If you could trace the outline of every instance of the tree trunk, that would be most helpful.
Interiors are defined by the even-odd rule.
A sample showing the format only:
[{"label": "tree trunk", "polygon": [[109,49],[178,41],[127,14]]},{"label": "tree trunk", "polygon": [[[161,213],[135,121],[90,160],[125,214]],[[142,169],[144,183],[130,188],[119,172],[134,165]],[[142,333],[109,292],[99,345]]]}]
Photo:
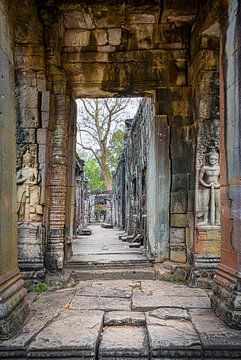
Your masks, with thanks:
[{"label": "tree trunk", "polygon": [[104,177],[106,190],[112,190],[112,186],[111,179],[108,167],[107,165],[106,165],[102,167],[103,171],[103,175]]}]

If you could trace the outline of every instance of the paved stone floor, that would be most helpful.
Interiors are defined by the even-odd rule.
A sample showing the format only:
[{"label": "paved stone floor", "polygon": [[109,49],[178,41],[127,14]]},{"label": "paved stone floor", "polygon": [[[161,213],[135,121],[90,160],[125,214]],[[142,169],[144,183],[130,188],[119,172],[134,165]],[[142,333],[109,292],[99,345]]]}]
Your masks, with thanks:
[{"label": "paved stone floor", "polygon": [[[141,263],[153,270],[145,257],[139,249],[129,249],[128,243],[123,243],[118,239],[119,231],[92,227],[93,235],[77,238],[74,243],[74,263],[93,268],[104,265],[110,266],[108,270],[112,280],[106,280],[102,272],[97,274],[99,280],[90,280],[71,282],[64,288],[57,290],[50,290],[41,294],[30,292],[27,297],[30,307],[30,314],[21,332],[13,339],[6,341],[0,342],[0,359],[32,359],[39,360],[45,358],[55,360],[66,359],[70,360],[85,359],[136,359],[223,359],[241,359],[241,331],[232,330],[226,327],[213,313],[210,307],[210,300],[205,290],[190,288],[184,285],[155,280],[133,279],[133,273],[131,279],[113,279],[115,269],[111,266],[118,263],[133,264],[140,262],[137,274],[144,276]],[[118,274],[125,277],[125,270]],[[93,276],[93,271],[88,274]]]},{"label": "paved stone floor", "polygon": [[71,261],[75,262],[76,261],[84,263],[92,263],[90,262],[99,263],[103,263],[131,261],[145,260],[146,258],[143,254],[141,249],[129,248],[129,244],[127,242],[123,242],[119,240],[119,235],[124,233],[118,230],[114,229],[109,229],[103,228],[99,225],[94,225],[87,227],[92,230],[92,235],[88,236],[81,236],[74,240],[73,245],[73,256]]},{"label": "paved stone floor", "polygon": [[0,343],[0,359],[41,359],[45,358],[54,359],[157,359],[241,359],[241,331],[230,330],[214,315],[210,308],[210,299],[204,290],[190,288],[184,285],[152,280],[117,280],[91,281],[77,282],[74,287],[53,291],[48,291],[41,294],[29,293],[28,298],[31,311],[23,329],[15,338]]}]

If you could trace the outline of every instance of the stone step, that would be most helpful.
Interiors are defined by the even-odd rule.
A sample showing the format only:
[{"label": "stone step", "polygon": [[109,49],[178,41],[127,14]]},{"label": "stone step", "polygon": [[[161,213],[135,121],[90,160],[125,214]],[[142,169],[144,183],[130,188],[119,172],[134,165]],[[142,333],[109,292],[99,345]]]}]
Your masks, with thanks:
[{"label": "stone step", "polygon": [[79,280],[119,280],[123,279],[134,280],[155,280],[155,269],[149,266],[149,268],[141,268],[136,267],[130,268],[123,268],[115,269],[117,268],[101,269],[90,269],[70,268],[71,274],[73,276]]},{"label": "stone step", "polygon": [[152,267],[150,263],[147,261],[134,261],[132,262],[119,262],[101,263],[89,262],[91,263],[83,262],[70,262],[66,263],[65,269],[71,269],[88,270],[92,270],[119,269],[125,269],[130,268],[128,269],[137,268],[147,269]]}]

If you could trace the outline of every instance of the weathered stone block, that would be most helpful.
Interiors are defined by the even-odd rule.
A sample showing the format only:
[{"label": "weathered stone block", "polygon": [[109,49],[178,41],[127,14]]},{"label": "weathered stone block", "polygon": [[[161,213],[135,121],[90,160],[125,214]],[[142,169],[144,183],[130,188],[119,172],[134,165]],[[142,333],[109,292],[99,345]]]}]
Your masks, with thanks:
[{"label": "weathered stone block", "polygon": [[102,45],[107,45],[108,43],[107,33],[106,29],[98,29],[93,32],[97,42],[97,45],[101,46]]},{"label": "weathered stone block", "polygon": [[31,268],[37,268],[35,267],[41,268],[44,266],[43,261],[43,250],[44,252],[42,233],[41,223],[36,223],[32,224],[28,223],[18,223],[18,240],[19,260],[19,264],[23,269],[24,267]]},{"label": "weathered stone block", "polygon": [[187,191],[188,183],[188,179],[187,175],[183,174],[173,174],[172,177],[172,191],[174,192],[183,191]]},{"label": "weathered stone block", "polygon": [[186,213],[187,209],[187,192],[183,192],[179,191],[177,192],[171,192],[171,213]]},{"label": "weathered stone block", "polygon": [[33,108],[23,107],[22,106],[21,102],[19,107],[18,105],[17,114],[17,121],[19,125],[25,128],[38,128],[39,126],[39,116],[38,109],[37,107]]},{"label": "weathered stone block", "polygon": [[111,326],[116,325],[114,326],[125,325],[129,325],[144,326],[145,324],[145,317],[143,313],[141,312],[137,312],[117,311],[111,311],[106,313],[104,320],[104,325],[107,326]]},{"label": "weathered stone block", "polygon": [[20,108],[29,108],[34,109],[38,107],[38,101],[39,93],[36,87],[24,86],[23,86],[19,88],[19,92]]},{"label": "weathered stone block", "polygon": [[174,357],[173,355],[175,354],[175,358],[200,358],[201,354],[201,344],[197,333],[192,325],[190,321],[174,320],[162,320],[161,324],[155,325],[147,325],[148,335],[150,340],[151,348],[151,352],[152,358],[158,358],[163,357],[164,353],[166,358]]},{"label": "weathered stone block", "polygon": [[170,260],[176,262],[180,262],[185,263],[187,259],[186,252],[186,250],[185,245],[178,245],[172,246],[171,244],[170,253]]},{"label": "weathered stone block", "polygon": [[99,353],[99,358],[102,359],[116,358],[131,359],[135,358],[142,359],[146,359],[149,351],[148,346],[147,337],[145,332],[144,327],[130,326],[120,326],[114,327],[106,327],[102,335],[102,339],[100,344]]},{"label": "weathered stone block", "polygon": [[64,45],[67,46],[87,46],[89,41],[90,35],[90,31],[86,30],[74,29],[70,30],[66,30],[65,32],[64,39]]},{"label": "weathered stone block", "polygon": [[64,352],[66,358],[70,358],[74,348],[75,350],[75,357],[81,358],[83,357],[94,358],[102,326],[103,316],[103,312],[99,311],[83,312],[67,310],[63,312],[41,331],[32,342],[28,348],[28,357],[46,357],[50,354],[56,358],[62,357]]},{"label": "weathered stone block", "polygon": [[45,91],[46,87],[46,81],[45,72],[43,71],[38,71],[36,75],[37,77],[37,87],[39,92],[41,92]]},{"label": "weathered stone block", "polygon": [[168,308],[161,308],[152,311],[147,314],[147,324],[151,325],[152,324],[157,324],[155,325],[162,324],[162,320],[174,319],[183,321],[188,320],[190,320],[190,317],[186,309]]},{"label": "weathered stone block", "polygon": [[90,30],[95,28],[95,25],[93,20],[92,15],[89,11],[75,10],[68,9],[68,11],[64,13],[64,22],[65,28],[70,29],[79,29],[77,28]]},{"label": "weathered stone block", "polygon": [[185,214],[171,214],[171,226],[174,227],[186,227],[187,225],[187,215]]},{"label": "weathered stone block", "polygon": [[48,130],[46,129],[38,129],[37,132],[37,142],[39,145],[43,145],[47,144],[47,140]]},{"label": "weathered stone block", "polygon": [[83,296],[75,296],[72,301],[70,305],[70,309],[93,310],[102,310],[109,311],[120,310],[129,311],[131,308],[131,300],[122,298],[101,297],[95,298],[97,297]]},{"label": "weathered stone block", "polygon": [[50,110],[50,91],[42,91],[41,96],[41,112],[49,112]]},{"label": "weathered stone block", "polygon": [[40,45],[26,44],[22,45],[16,44],[15,46],[15,50],[16,68],[25,71],[33,70],[34,71],[42,71],[45,67],[44,47]]},{"label": "weathered stone block", "polygon": [[49,112],[41,112],[41,127],[44,128],[48,128],[49,124],[49,120],[50,116]]},{"label": "weathered stone block", "polygon": [[36,142],[36,129],[26,128],[18,128],[16,132],[17,144],[32,144]]},{"label": "weathered stone block", "polygon": [[170,241],[171,245],[184,243],[185,241],[185,229],[183,228],[170,228]]},{"label": "weathered stone block", "polygon": [[158,20],[158,12],[156,12],[156,14],[138,13],[132,13],[128,15],[128,21],[132,24],[153,24],[157,22]]},{"label": "weathered stone block", "polygon": [[172,169],[174,174],[184,174],[188,173],[189,169],[189,163],[186,158],[182,157],[178,158],[174,158],[172,161]]},{"label": "weathered stone block", "polygon": [[107,30],[108,34],[108,40],[110,45],[112,45],[117,46],[121,44],[122,30],[121,28],[111,28]]},{"label": "weathered stone block", "polygon": [[38,157],[38,161],[39,163],[43,163],[47,161],[46,156],[47,149],[47,145],[45,144],[40,144],[39,146]]}]

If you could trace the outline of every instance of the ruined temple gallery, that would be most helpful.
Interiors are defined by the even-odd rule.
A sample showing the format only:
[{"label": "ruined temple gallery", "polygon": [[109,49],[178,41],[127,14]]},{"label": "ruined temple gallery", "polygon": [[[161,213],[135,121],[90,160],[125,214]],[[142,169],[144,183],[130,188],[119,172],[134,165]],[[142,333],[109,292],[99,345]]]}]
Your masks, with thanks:
[{"label": "ruined temple gallery", "polygon": [[[174,298],[180,295],[178,286],[170,290],[170,284],[162,281],[167,269],[173,277],[182,276],[188,282],[189,288],[182,285],[188,295],[204,297],[200,287],[212,286],[210,315],[226,329],[238,335],[241,328],[241,114],[240,106],[241,82],[241,3],[237,0],[80,0],[33,0],[15,1],[0,0],[0,280],[0,337],[5,341],[20,331],[29,313],[26,288],[35,282],[44,282],[47,277],[62,278],[76,266],[81,280],[91,281],[95,278],[82,278],[88,270],[73,262],[73,249],[77,241],[85,252],[81,236],[76,240],[76,226],[85,227],[83,192],[85,188],[83,173],[83,161],[76,156],[76,98],[143,97],[134,119],[126,120],[125,147],[114,176],[113,200],[111,220],[115,227],[110,233],[115,240],[121,229],[128,237],[141,233],[143,249],[139,270],[128,268],[125,281],[143,278],[145,265],[154,271],[150,294],[160,292],[160,306],[164,306],[162,296],[169,296],[168,309],[175,304]],[[0,358],[27,358],[38,359],[51,356],[55,359],[99,358],[104,359],[164,359],[176,357],[175,353],[156,352],[152,340],[149,354],[108,352],[80,353],[45,353],[40,355],[32,350],[26,355],[25,347],[18,353],[3,351]],[[216,353],[198,351],[179,353],[179,358],[241,359],[241,342],[232,353]],[[91,327],[96,321],[102,323],[103,316],[93,306],[87,314],[83,312],[73,317],[73,323],[79,319]],[[136,306],[136,311],[158,311],[158,300],[155,306],[143,305],[149,299],[144,294],[149,285],[142,283],[143,302]],[[98,284],[93,285],[97,294],[118,283],[118,271],[109,269],[110,276],[105,289],[99,290]],[[110,241],[103,229],[94,228],[95,244],[101,244],[101,236]],[[136,321],[136,339],[141,339],[140,329],[142,318]],[[70,321],[67,313],[61,313],[59,321],[64,324]],[[79,299],[86,290],[87,283],[78,286]],[[166,312],[155,326],[161,328],[160,321],[171,321]],[[178,319],[190,325],[184,313],[178,313]],[[124,284],[133,287],[132,304],[135,304],[136,285]],[[59,303],[53,291],[50,303]],[[122,251],[118,243],[113,240],[119,255]],[[36,306],[36,317],[40,314],[43,308]],[[124,266],[116,254],[119,268]],[[157,340],[166,335],[160,331]],[[105,317],[106,327],[112,322]],[[212,337],[214,344],[219,335]],[[133,338],[127,331],[126,338]]]}]

